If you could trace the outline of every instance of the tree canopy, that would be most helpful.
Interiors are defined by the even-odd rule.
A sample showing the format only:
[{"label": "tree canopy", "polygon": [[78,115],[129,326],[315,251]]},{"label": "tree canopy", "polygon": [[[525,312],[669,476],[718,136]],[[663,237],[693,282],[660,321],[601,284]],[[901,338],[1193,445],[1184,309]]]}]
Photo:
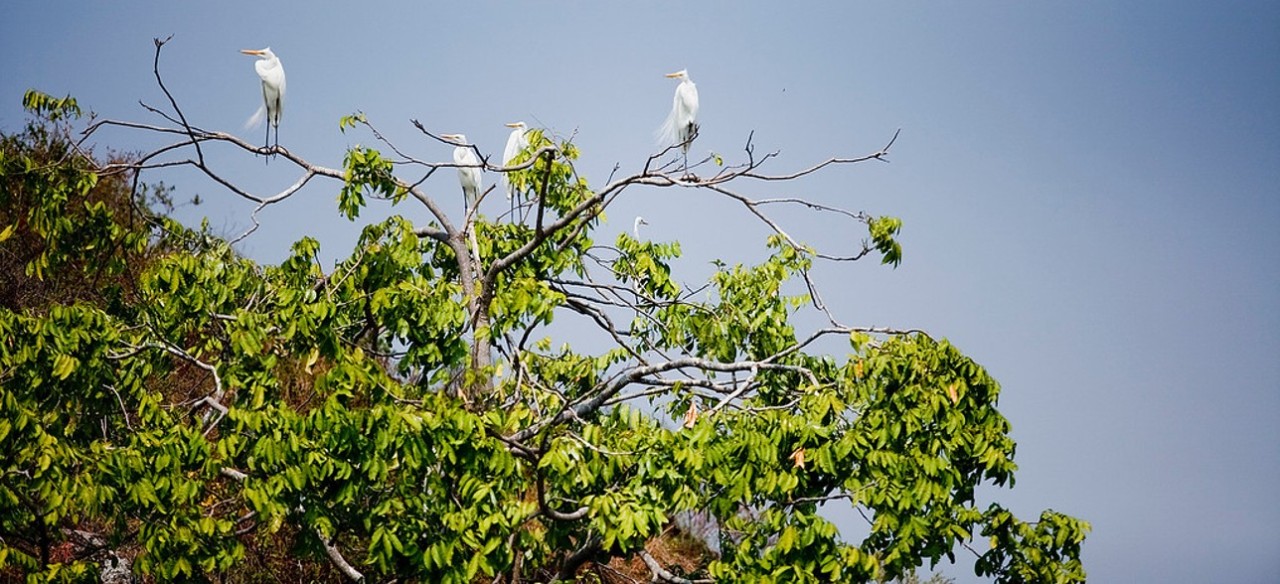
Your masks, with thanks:
[{"label": "tree canopy", "polygon": [[[505,174],[521,198],[514,210],[488,215],[502,205],[479,204],[451,217],[438,201],[457,194],[453,163],[416,160],[385,141],[361,113],[341,119],[341,129],[374,137],[381,147],[353,146],[339,168],[321,167],[278,146],[264,148],[188,123],[174,99],[159,125],[82,118],[74,100],[29,92],[25,103],[36,119],[0,142],[0,546],[0,571],[35,582],[93,580],[120,566],[157,580],[266,581],[268,572],[319,580],[462,582],[628,581],[865,582],[912,575],[918,566],[973,552],[978,573],[1000,582],[1083,582],[1079,551],[1089,525],[1051,510],[1025,522],[998,504],[980,505],[976,491],[981,484],[1013,485],[1015,448],[994,378],[951,343],[926,333],[843,324],[822,301],[811,270],[871,256],[891,266],[901,262],[897,219],[796,200],[748,198],[734,184],[786,180],[838,166],[884,159],[891,145],[864,157],[831,159],[794,174],[770,175],[751,145],[737,163],[715,154],[682,170],[676,146],[657,153],[638,171],[594,187],[574,170],[579,148],[548,130],[530,130],[528,147],[508,166],[477,152],[486,171]],[[142,178],[178,165],[197,168],[260,208],[283,201],[315,177],[332,179],[339,212],[356,222],[367,204],[424,207],[433,220],[419,225],[400,215],[363,225],[357,246],[333,266],[320,265],[318,240],[304,237],[278,265],[254,263],[206,228],[182,226],[165,214],[170,188]],[[763,221],[772,231],[759,264],[721,263],[707,283],[690,287],[672,277],[681,246],[624,233],[607,244],[593,240],[607,207],[621,195],[645,188],[687,188],[740,202],[744,221]],[[806,246],[766,212],[777,204],[800,204],[842,217],[868,231],[862,250],[841,257]],[[299,182],[271,196],[255,195],[222,178],[200,149],[214,143],[273,158],[300,170]],[[169,136],[178,144],[142,154],[99,156],[86,144],[107,125]],[[822,511],[828,505],[850,506],[867,519],[865,538],[844,536]],[[555,320],[596,331],[602,342],[554,346],[545,328]],[[827,324],[802,331],[797,314],[818,313]],[[831,338],[844,339],[842,356],[814,350]],[[687,545],[681,561],[657,550]],[[438,136],[416,121],[426,141]]]}]

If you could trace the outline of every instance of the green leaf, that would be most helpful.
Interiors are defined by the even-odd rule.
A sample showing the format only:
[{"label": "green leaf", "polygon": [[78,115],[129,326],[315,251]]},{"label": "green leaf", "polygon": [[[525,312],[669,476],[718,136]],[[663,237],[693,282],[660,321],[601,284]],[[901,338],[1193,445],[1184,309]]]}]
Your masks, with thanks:
[{"label": "green leaf", "polygon": [[76,358],[65,354],[60,354],[55,357],[53,368],[53,375],[60,380],[65,379],[75,370],[79,362]]}]

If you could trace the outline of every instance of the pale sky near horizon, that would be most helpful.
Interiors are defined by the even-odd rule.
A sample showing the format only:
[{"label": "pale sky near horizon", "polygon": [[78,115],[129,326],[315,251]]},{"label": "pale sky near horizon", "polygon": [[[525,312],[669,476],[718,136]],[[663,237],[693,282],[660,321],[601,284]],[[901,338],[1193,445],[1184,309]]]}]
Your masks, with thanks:
[{"label": "pale sky near horizon", "polygon": [[[0,20],[0,130],[14,132],[25,122],[20,99],[27,88],[74,97],[103,117],[156,122],[136,103],[164,104],[151,75],[152,38],[174,35],[161,60],[165,80],[194,124],[261,140],[261,129],[242,129],[262,98],[251,61],[237,50],[272,46],[289,74],[281,144],[315,162],[338,168],[346,146],[375,142],[366,132],[338,132],[338,117],[361,110],[391,139],[422,158],[445,160],[449,148],[423,138],[407,121],[417,118],[435,132],[463,132],[487,152],[501,153],[510,120],[576,134],[583,174],[598,186],[618,163],[623,173],[644,164],[675,86],[662,74],[687,67],[700,92],[702,131],[691,153],[717,152],[734,162],[751,131],[758,152],[780,151],[774,171],[794,170],[831,156],[873,153],[901,128],[888,163],[842,167],[789,185],[752,186],[751,193],[797,196],[904,219],[902,267],[827,265],[818,273],[827,298],[845,322],[922,329],[949,339],[988,368],[1003,385],[1001,409],[1013,424],[1020,468],[1015,489],[990,493],[1028,520],[1049,507],[1092,522],[1083,557],[1092,582],[1274,583],[1280,572],[1280,304],[1280,3],[1259,1],[1004,2],[785,3],[343,3],[11,3]],[[619,201],[597,239],[609,241],[642,213],[650,238],[681,241],[692,274],[716,256],[731,262],[759,259],[765,233],[743,210],[704,194],[679,189],[635,191]],[[395,211],[425,221],[422,210],[375,203],[354,225],[337,215],[334,183],[322,183],[261,215],[264,227],[240,247],[259,262],[278,261],[303,234],[319,234],[329,261],[348,252],[361,226]],[[181,207],[179,217],[233,234],[247,227],[250,207],[190,172],[146,176],[174,186],[180,202],[200,193],[205,205]],[[262,194],[281,190],[297,177],[287,165],[215,150],[217,164]],[[834,249],[853,245],[863,236],[802,212],[779,215],[797,238]],[[97,140],[101,149],[138,150],[158,143],[136,133],[110,132]],[[967,565],[938,567],[961,582],[976,581]],[[456,189],[456,177],[445,172],[435,189]]]}]

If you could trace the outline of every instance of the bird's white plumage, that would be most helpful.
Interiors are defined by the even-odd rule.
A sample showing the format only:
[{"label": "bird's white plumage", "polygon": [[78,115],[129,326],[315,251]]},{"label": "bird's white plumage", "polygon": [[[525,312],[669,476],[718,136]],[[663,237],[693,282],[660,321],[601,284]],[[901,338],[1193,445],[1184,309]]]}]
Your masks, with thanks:
[{"label": "bird's white plumage", "polygon": [[269,47],[259,50],[242,50],[241,53],[257,56],[259,60],[255,61],[255,70],[261,80],[264,104],[250,120],[250,124],[255,125],[261,122],[263,116],[272,127],[278,128],[281,119],[286,89],[286,76],[281,62]]},{"label": "bird's white plumage", "polygon": [[[510,166],[514,158],[528,146],[527,127],[523,121],[513,123],[505,124],[514,129],[509,136],[504,150],[503,161],[503,166]],[[514,197],[514,187],[508,179],[506,173],[503,173],[502,179],[505,186],[506,194],[509,201]]]},{"label": "bird's white plumage", "polygon": [[637,216],[634,221],[633,226],[633,233],[635,238],[639,239],[640,226],[649,224],[642,216]]},{"label": "bird's white plumage", "polygon": [[474,150],[468,143],[464,134],[454,134],[450,135],[444,135],[440,137],[456,145],[453,154],[454,163],[459,165],[458,174],[468,208],[473,207],[479,194],[482,182],[481,170],[479,166],[479,162]]},{"label": "bird's white plumage", "polygon": [[677,86],[673,99],[672,109],[659,131],[659,138],[664,145],[683,145],[683,149],[687,152],[689,137],[696,131],[699,102],[696,86],[691,80],[686,69],[666,75],[670,78],[681,79],[681,83]]}]

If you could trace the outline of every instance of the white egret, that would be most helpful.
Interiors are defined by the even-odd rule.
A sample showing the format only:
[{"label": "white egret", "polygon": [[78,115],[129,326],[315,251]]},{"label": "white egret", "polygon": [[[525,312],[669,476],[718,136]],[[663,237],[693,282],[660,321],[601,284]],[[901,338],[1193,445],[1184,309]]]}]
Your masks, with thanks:
[{"label": "white egret", "polygon": [[[641,311],[640,307],[641,297],[639,290],[643,288],[647,277],[642,275],[628,285],[634,297],[634,307],[637,320],[641,315]],[[638,242],[640,238],[640,227],[649,223],[641,216],[636,216],[633,223],[633,235]]]},{"label": "white egret", "polygon": [[466,203],[466,223],[464,228],[467,232],[473,258],[478,262],[480,255],[475,232],[471,227],[471,220],[477,204],[482,182],[481,170],[474,148],[467,144],[467,140],[464,134],[447,134],[439,137],[455,145],[453,156],[455,164],[459,165],[458,174]]},{"label": "white egret", "polygon": [[260,122],[265,114],[268,123],[265,148],[270,147],[270,133],[273,126],[276,130],[276,140],[275,144],[278,148],[278,128],[282,114],[286,85],[286,77],[280,60],[269,47],[259,50],[247,49],[240,51],[244,54],[256,56],[255,69],[261,79],[264,103],[250,120],[248,125],[253,126]]},{"label": "white egret", "polygon": [[699,106],[699,101],[696,86],[691,80],[686,69],[665,75],[669,78],[681,79],[681,83],[677,86],[674,96],[672,109],[666,120],[658,132],[661,139],[665,145],[680,145],[685,158],[685,166],[687,170],[687,152],[692,138],[698,131],[697,117]]},{"label": "white egret", "polygon": [[634,237],[638,240],[640,236],[640,226],[649,224],[642,216],[637,216],[634,221],[633,226],[633,231]]},{"label": "white egret", "polygon": [[[505,126],[513,129],[508,138],[504,152],[503,161],[503,166],[510,166],[514,158],[528,146],[528,139],[526,135],[527,127],[523,121],[505,124]],[[503,181],[506,186],[507,197],[509,201],[514,201],[515,188],[508,179],[505,172],[503,175]]]},{"label": "white egret", "polygon": [[439,136],[443,139],[455,145],[453,156],[454,161],[458,166],[458,175],[463,191],[469,213],[475,205],[482,185],[481,169],[474,148],[468,144],[464,134],[449,134]]}]

